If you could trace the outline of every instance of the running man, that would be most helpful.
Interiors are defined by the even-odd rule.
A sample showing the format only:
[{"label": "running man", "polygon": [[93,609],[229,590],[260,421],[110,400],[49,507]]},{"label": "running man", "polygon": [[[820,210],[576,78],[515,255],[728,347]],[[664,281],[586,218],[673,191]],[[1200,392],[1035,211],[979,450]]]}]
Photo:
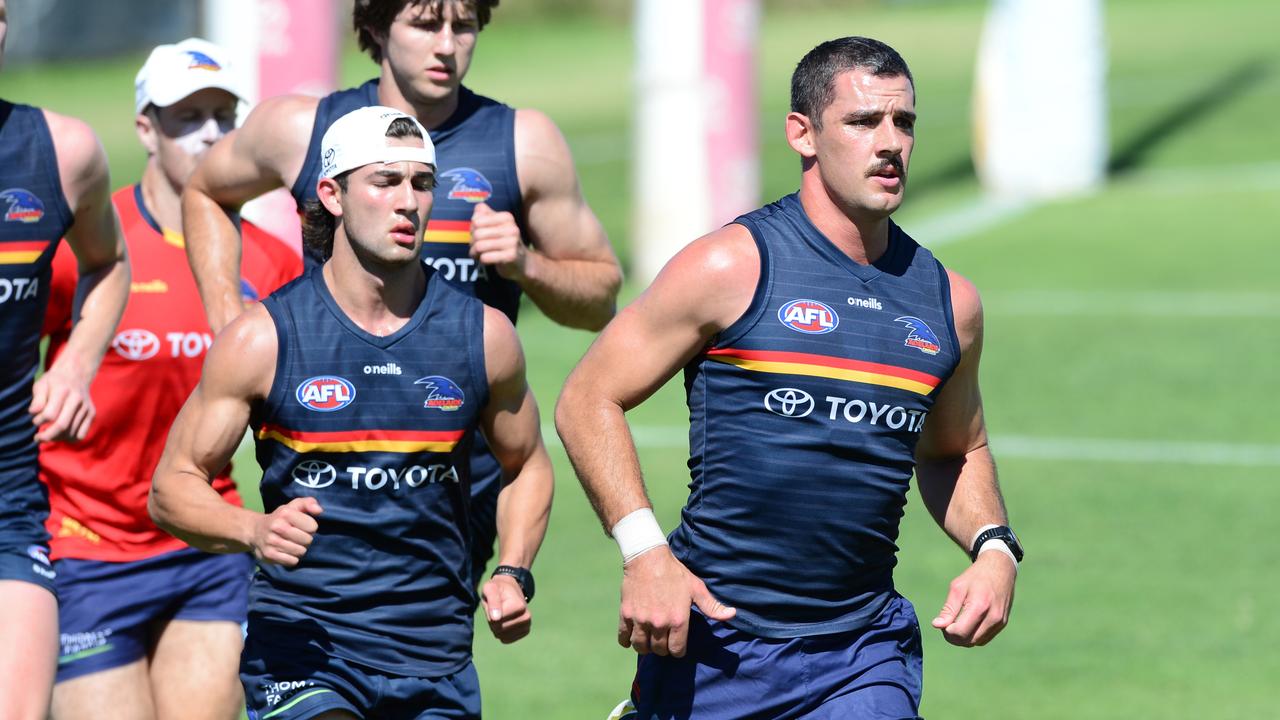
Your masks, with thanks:
[{"label": "running man", "polygon": [[[237,104],[246,94],[223,49],[197,38],[155,48],[135,78],[135,128],[149,157],[140,182],[118,190],[111,198],[122,221],[134,275],[129,302],[91,391],[99,422],[81,443],[45,442],[40,449],[41,478],[49,488],[51,510],[48,522],[60,608],[61,651],[52,707],[53,720],[132,718],[143,717],[223,720],[237,718],[244,699],[237,675],[252,559],[246,554],[212,555],[196,550],[154,526],[145,508],[151,479],[172,422],[197,381],[211,336],[187,262],[181,232],[181,189],[205,151],[234,126]],[[256,301],[299,274],[302,260],[280,241],[245,221],[242,293],[247,301]],[[47,326],[51,337],[46,362],[59,357],[67,341],[77,271],[71,254],[60,249],[55,259]],[[218,474],[212,484],[228,503],[241,503],[228,469]]]},{"label": "running man", "polygon": [[[435,157],[425,129],[407,114],[377,106],[359,109],[334,122],[323,138],[318,200],[307,205],[304,240],[331,258],[235,319],[213,344],[199,385],[176,420],[153,483],[150,511],[159,524],[197,547],[216,552],[253,551],[261,566],[252,584],[248,631],[241,672],[251,716],[281,718],[430,717],[479,718],[481,702],[471,652],[474,587],[471,583],[467,526],[470,441],[480,427],[503,468],[506,481],[498,501],[499,568],[481,591],[490,629],[503,643],[518,640],[530,631],[531,565],[545,531],[552,494],[551,465],[540,438],[537,408],[525,381],[522,349],[507,316],[462,292],[421,261],[422,237],[432,205]],[[257,435],[265,515],[226,503],[208,482],[228,461],[248,423]]]},{"label": "running man", "polygon": [[[897,532],[913,470],[927,509],[974,561],[953,583],[934,624],[952,644],[987,644],[1007,623],[1020,549],[1009,528],[986,435],[978,380],[983,315],[975,286],[944,267],[889,219],[902,201],[914,139],[916,93],[908,66],[893,48],[869,38],[849,37],[820,44],[801,60],[793,75],[787,141],[801,157],[801,189],[691,243],[668,264],[647,291],[606,329],[567,381],[555,416],[565,447],[602,522],[621,548],[624,562],[618,642],[640,654],[632,698],[636,718],[912,718],[918,715],[922,673],[920,633],[913,606],[893,589]],[[652,513],[624,415],[683,367],[690,411],[691,493],[680,524],[667,540]]]},{"label": "running man", "polygon": [[[321,168],[320,141],[328,127],[341,115],[362,106],[389,106],[416,117],[429,131],[436,150],[439,170],[432,217],[425,236],[423,259],[444,277],[516,321],[522,295],[526,295],[553,321],[571,327],[598,330],[612,317],[622,273],[602,227],[583,197],[568,146],[555,124],[539,110],[512,108],[463,87],[481,29],[487,24],[497,0],[355,0],[352,20],[360,45],[380,67],[379,78],[320,99],[296,94],[264,100],[237,131],[213,149],[186,188],[184,221],[191,261],[211,325],[218,330],[244,307],[238,292],[238,240],[227,213],[255,196],[282,186],[290,188],[300,207],[314,196]],[[493,550],[499,467],[480,439],[472,467],[473,575],[478,586]]]},{"label": "running man", "polygon": [[[110,181],[106,156],[94,132],[83,122],[42,109],[0,100],[0,348],[0,492],[0,641],[0,716],[21,720],[46,718],[57,659],[58,621],[53,569],[48,556],[47,493],[38,479],[37,441],[84,439],[95,417],[89,386],[125,304],[129,288],[129,268],[117,218],[110,202]],[[49,294],[50,266],[60,240],[65,236],[81,271],[72,314],[77,320],[57,361],[36,380],[41,334]],[[0,61],[7,32],[7,7],[0,1]]]}]

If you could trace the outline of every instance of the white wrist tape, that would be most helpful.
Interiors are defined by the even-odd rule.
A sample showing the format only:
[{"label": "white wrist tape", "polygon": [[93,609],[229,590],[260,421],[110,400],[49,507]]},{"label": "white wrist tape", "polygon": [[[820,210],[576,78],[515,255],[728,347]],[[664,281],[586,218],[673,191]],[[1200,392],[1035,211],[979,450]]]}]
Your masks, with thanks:
[{"label": "white wrist tape", "polygon": [[[1006,555],[1013,561],[1016,571],[1019,564],[1013,553],[1004,540],[998,538],[994,538],[984,542],[979,548],[977,554],[979,555],[984,552],[991,550],[1002,552]],[[982,533],[989,529],[999,527],[997,524],[987,524],[978,529],[974,534],[970,544],[971,548],[972,545]]]},{"label": "white wrist tape", "polygon": [[611,534],[617,543],[622,554],[624,566],[640,555],[659,546],[667,546],[667,540],[658,523],[651,508],[641,508],[630,513],[618,521],[611,530]]}]

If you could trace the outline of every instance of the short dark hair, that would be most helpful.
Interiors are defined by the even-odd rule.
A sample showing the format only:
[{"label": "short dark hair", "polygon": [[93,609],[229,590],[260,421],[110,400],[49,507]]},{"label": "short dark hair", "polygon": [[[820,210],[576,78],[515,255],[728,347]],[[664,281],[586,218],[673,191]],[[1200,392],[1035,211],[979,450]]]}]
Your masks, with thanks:
[{"label": "short dark hair", "polygon": [[791,78],[791,111],[806,115],[816,128],[821,128],[821,113],[833,102],[835,77],[840,73],[857,68],[866,70],[876,77],[905,76],[914,89],[914,80],[906,62],[899,53],[885,43],[867,37],[851,36],[823,42],[807,53],[798,64]]},{"label": "short dark hair", "polygon": [[[310,199],[303,202],[302,237],[304,246],[310,249],[326,259],[331,256],[337,225],[337,217],[330,213],[318,199]],[[406,117],[398,117],[390,123],[385,134],[387,138],[423,137],[416,123]],[[351,170],[337,175],[334,179],[343,193],[347,193]]]},{"label": "short dark hair", "polygon": [[353,8],[352,21],[360,49],[368,53],[376,63],[381,63],[383,50],[377,36],[385,36],[396,16],[407,6],[411,4],[423,6],[439,16],[445,3],[459,3],[474,13],[480,30],[490,21],[492,9],[499,5],[500,0],[355,0]]}]

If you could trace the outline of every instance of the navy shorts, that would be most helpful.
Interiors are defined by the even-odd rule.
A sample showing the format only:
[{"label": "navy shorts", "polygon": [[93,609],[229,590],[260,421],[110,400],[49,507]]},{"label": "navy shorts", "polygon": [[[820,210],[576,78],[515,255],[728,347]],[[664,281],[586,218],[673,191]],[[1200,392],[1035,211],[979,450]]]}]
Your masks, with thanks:
[{"label": "navy shorts", "polygon": [[479,681],[474,665],[470,662],[452,674],[435,678],[406,677],[394,675],[325,653],[313,645],[298,642],[298,637],[264,638],[252,632],[246,638],[240,673],[245,692],[247,716],[251,720],[306,720],[332,710],[344,710],[358,717],[392,720],[435,719],[479,720],[481,710]]},{"label": "navy shorts", "polygon": [[39,481],[35,450],[34,446],[14,454],[0,455],[0,580],[18,580],[38,585],[54,592],[54,571],[48,559],[49,548],[48,544],[49,536],[44,526],[49,510],[46,485]]},{"label": "navy shorts", "polygon": [[214,555],[188,548],[133,562],[108,562],[72,559],[60,559],[54,564],[58,572],[56,583],[59,597],[60,653],[56,678],[58,682],[136,662],[146,656],[155,634],[157,623],[173,619],[196,621],[228,621],[243,625],[246,621],[248,581],[254,565],[247,554]]},{"label": "navy shorts", "polygon": [[639,657],[632,697],[638,720],[780,720],[784,719],[829,720],[856,718],[860,720],[917,719],[922,686],[922,651],[919,625],[912,605],[896,593],[879,615],[864,629],[843,633],[787,639],[770,639],[751,635],[722,622],[710,621],[695,610],[690,618],[689,645],[684,658],[644,655]]}]

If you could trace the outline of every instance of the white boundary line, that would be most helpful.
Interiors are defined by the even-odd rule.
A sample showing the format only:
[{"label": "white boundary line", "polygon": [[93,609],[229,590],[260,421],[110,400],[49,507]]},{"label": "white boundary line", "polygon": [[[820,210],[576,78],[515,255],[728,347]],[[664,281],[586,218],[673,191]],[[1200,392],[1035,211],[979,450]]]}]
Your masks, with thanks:
[{"label": "white boundary line", "polygon": [[[1267,445],[1234,443],[1149,441],[1116,439],[1040,437],[1013,435],[1001,435],[991,438],[991,448],[998,459],[1013,459],[1144,464],[1168,464],[1247,467],[1280,467],[1280,445]],[[687,429],[679,426],[632,425],[631,430],[638,449],[677,449],[687,452]],[[553,427],[543,426],[544,441],[550,446],[561,447]]]}]

